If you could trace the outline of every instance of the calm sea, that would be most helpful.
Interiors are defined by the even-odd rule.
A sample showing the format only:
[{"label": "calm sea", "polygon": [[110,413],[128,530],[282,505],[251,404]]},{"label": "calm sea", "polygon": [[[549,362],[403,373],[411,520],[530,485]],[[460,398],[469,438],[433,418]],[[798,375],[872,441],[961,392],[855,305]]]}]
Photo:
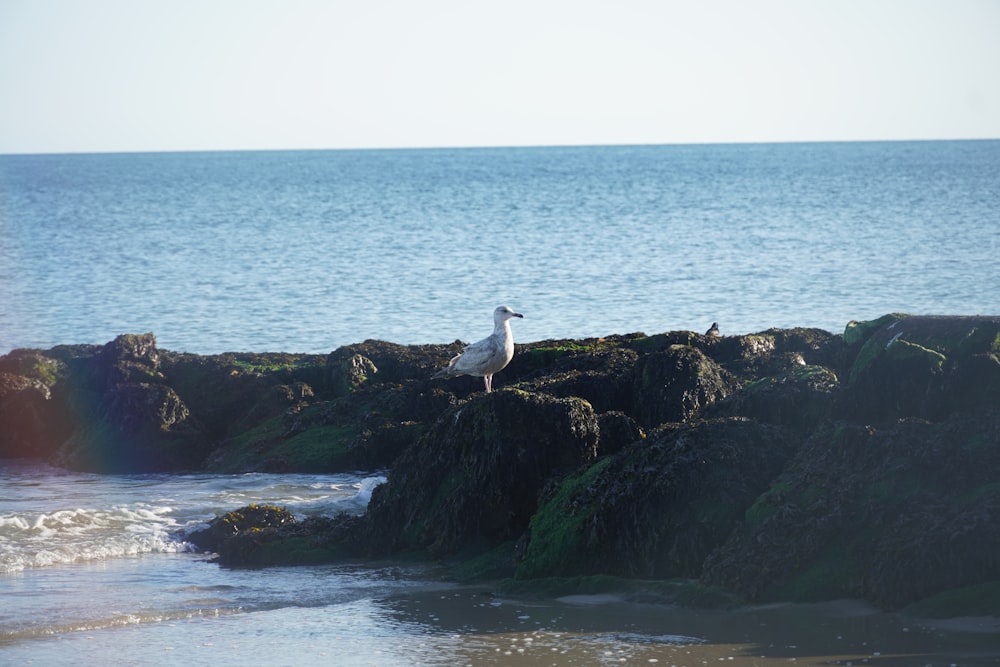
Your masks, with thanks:
[{"label": "calm sea", "polygon": [[896,311],[930,314],[1000,314],[1000,141],[543,148],[0,156],[0,354],[17,347],[47,348],[61,343],[104,343],[121,333],[153,331],[164,349],[195,352],[252,351],[324,352],[372,337],[405,344],[477,339],[491,331],[491,309],[505,302],[526,315],[514,332],[519,341],[684,329],[701,331],[717,320],[724,335],[776,327],[813,326],[840,333],[847,322]]}]

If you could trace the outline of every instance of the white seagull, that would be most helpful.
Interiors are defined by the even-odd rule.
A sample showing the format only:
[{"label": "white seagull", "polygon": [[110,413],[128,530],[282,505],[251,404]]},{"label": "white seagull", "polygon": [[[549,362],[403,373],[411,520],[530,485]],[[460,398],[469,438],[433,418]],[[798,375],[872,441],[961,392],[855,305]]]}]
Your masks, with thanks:
[{"label": "white seagull", "polygon": [[507,306],[498,306],[494,312],[494,329],[492,334],[483,340],[466,346],[462,352],[451,359],[448,366],[436,373],[433,377],[449,377],[461,375],[481,376],[484,380],[486,394],[492,391],[492,375],[505,368],[514,355],[514,343],[509,321],[513,317],[523,318],[522,314],[517,313]]}]

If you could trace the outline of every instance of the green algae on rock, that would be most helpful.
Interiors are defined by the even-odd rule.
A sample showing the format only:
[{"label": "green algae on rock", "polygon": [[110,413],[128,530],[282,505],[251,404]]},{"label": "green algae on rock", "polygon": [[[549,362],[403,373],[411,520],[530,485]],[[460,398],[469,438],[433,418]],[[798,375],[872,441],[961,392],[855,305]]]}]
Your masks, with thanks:
[{"label": "green algae on rock", "polygon": [[548,480],[596,457],[598,434],[597,420],[589,404],[579,399],[562,399],[510,389],[502,389],[491,394],[481,394],[445,412],[421,439],[402,453],[385,484],[375,488],[366,518],[371,526],[371,546],[376,553],[385,554],[400,550],[424,549],[436,556],[451,555],[462,549],[479,545],[484,549],[521,535],[537,508],[538,493]]}]

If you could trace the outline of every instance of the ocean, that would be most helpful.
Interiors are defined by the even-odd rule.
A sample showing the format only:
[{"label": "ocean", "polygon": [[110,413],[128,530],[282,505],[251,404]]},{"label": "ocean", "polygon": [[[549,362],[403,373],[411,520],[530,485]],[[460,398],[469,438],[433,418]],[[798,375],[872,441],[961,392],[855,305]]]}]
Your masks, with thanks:
[{"label": "ocean", "polygon": [[231,351],[322,353],[371,338],[406,344],[476,340],[490,332],[492,308],[506,303],[526,316],[514,329],[518,342],[687,329],[701,332],[717,321],[724,335],[795,326],[818,327],[839,334],[848,322],[900,311],[915,314],[997,314],[1000,305],[1000,141],[712,145],[0,156],[0,354],[22,347],[44,348],[67,343],[103,344],[121,333],[154,332],[163,349],[207,354]]},{"label": "ocean", "polygon": [[[518,342],[685,329],[703,331],[716,321],[724,335],[802,325],[840,333],[848,322],[900,311],[916,314],[999,314],[1000,299],[1000,141],[813,144],[0,156],[0,352],[73,343],[103,344],[121,333],[154,332],[162,349],[208,354],[232,351],[322,353],[371,338],[407,344],[476,340],[490,332],[492,309],[505,302],[526,316],[513,325]],[[539,600],[499,596],[489,586],[451,583],[446,564],[395,562],[246,570],[221,568],[186,542],[186,535],[216,515],[251,502],[285,505],[298,516],[363,510],[381,474],[105,476],[71,472],[34,463],[0,461],[0,664],[185,664],[493,665],[730,664],[997,664],[996,619],[951,626],[924,622],[850,602],[741,608],[729,611],[693,610],[602,595]]]}]

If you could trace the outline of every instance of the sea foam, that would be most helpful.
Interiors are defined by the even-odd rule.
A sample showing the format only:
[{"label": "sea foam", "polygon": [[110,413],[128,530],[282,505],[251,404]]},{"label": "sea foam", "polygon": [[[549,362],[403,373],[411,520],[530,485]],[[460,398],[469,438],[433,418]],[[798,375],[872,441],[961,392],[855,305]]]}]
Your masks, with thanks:
[{"label": "sea foam", "polygon": [[47,512],[12,514],[0,516],[0,573],[11,573],[30,567],[38,567],[152,553],[173,553],[189,549],[189,545],[171,535],[177,524],[169,515],[172,510],[168,507],[117,506],[107,509],[70,509]]}]

